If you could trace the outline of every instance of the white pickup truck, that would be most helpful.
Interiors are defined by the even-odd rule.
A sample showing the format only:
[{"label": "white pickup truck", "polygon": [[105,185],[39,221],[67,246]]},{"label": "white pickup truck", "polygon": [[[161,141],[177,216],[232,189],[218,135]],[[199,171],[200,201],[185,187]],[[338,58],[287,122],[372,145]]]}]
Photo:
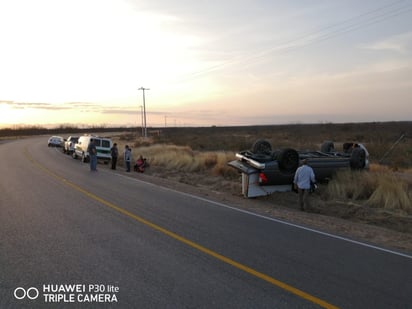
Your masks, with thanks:
[{"label": "white pickup truck", "polygon": [[73,153],[75,149],[75,145],[78,141],[79,137],[77,136],[70,136],[65,140],[63,148],[63,152],[69,155],[73,154]]}]

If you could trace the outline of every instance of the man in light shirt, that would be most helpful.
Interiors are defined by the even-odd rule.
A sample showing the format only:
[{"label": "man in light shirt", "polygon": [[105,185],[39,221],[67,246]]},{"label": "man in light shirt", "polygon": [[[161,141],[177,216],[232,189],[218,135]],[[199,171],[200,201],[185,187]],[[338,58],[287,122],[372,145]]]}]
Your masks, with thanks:
[{"label": "man in light shirt", "polygon": [[294,186],[297,191],[298,189],[298,201],[301,211],[308,210],[310,206],[309,203],[308,198],[312,183],[315,184],[316,182],[314,171],[311,167],[307,165],[307,161],[308,160],[304,159],[301,166],[296,170],[294,178]]},{"label": "man in light shirt", "polygon": [[125,147],[124,157],[124,161],[126,165],[126,172],[130,172],[131,170],[131,159],[132,161],[131,154],[131,149],[127,144]]}]

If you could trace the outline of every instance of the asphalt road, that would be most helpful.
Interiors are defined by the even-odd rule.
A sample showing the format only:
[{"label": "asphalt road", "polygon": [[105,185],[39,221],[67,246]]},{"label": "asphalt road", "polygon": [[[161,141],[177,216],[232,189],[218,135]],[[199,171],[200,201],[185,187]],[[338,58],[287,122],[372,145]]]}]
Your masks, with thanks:
[{"label": "asphalt road", "polygon": [[412,258],[410,254],[383,250],[237,210],[231,207],[141,181],[136,173],[129,174],[120,169],[115,172],[102,165],[98,165],[98,172],[90,172],[88,165],[62,154],[61,150],[47,147],[47,136],[0,143],[0,308],[83,308],[301,308],[412,308]]}]

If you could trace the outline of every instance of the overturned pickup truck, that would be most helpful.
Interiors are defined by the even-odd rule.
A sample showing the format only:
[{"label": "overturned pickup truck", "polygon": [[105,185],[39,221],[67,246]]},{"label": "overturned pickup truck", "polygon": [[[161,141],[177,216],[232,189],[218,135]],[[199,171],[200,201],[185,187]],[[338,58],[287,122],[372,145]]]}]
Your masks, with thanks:
[{"label": "overturned pickup truck", "polygon": [[272,150],[271,144],[266,140],[258,140],[254,144],[251,150],[242,151],[236,154],[237,159],[228,163],[228,165],[236,169],[242,173],[242,194],[247,198],[268,195],[274,192],[289,191],[292,189],[293,180],[295,172],[303,159],[307,159],[308,165],[313,168],[317,181],[324,181],[330,179],[338,169],[353,169],[360,170],[369,168],[369,154],[364,145],[357,143],[344,143],[342,152],[336,151],[333,142],[327,141],[322,144],[320,151],[300,151],[290,148],[276,150]]}]

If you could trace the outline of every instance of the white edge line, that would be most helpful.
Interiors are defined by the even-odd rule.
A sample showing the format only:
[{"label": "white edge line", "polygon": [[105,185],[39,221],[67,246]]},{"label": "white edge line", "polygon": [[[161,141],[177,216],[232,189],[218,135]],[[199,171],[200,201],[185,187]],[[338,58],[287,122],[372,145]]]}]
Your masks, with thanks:
[{"label": "white edge line", "polygon": [[218,202],[201,197],[188,193],[183,192],[173,189],[142,180],[131,177],[126,175],[116,174],[117,176],[122,177],[136,181],[142,183],[167,190],[176,193],[199,200],[213,204],[236,211],[257,217],[290,226],[315,233],[332,238],[337,239],[358,245],[366,247],[407,258],[412,259],[412,255],[410,255],[396,251],[387,249],[373,245],[329,233],[306,227],[300,225],[277,219],[258,214],[231,206]]}]

